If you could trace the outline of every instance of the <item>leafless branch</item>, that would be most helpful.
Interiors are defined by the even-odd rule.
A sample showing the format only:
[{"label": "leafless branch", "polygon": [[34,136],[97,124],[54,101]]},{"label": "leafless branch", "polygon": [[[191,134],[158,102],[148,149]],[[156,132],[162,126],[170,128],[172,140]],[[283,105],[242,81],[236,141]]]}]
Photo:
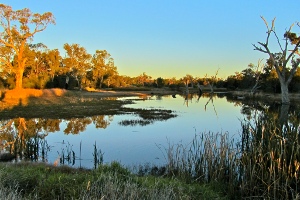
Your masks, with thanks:
[{"label": "leafless branch", "polygon": [[[263,16],[260,16],[264,22],[268,30],[269,33],[270,30],[267,22]],[[273,25],[272,24],[272,26],[273,26]]]},{"label": "leafless branch", "polygon": [[278,36],[276,32],[274,30],[273,32],[277,40],[277,42],[282,52],[284,53],[285,50],[286,50],[288,42],[287,43],[287,39],[285,45],[285,49],[284,51],[283,49]]},{"label": "leafless branch", "polygon": [[[264,53],[268,53],[268,52],[264,50],[260,47],[259,47],[254,44],[251,44],[254,46],[254,50],[256,50],[260,51]],[[258,41],[258,43],[259,43],[259,42]]]},{"label": "leafless branch", "polygon": [[262,63],[263,59],[259,59],[258,62],[258,63],[255,74],[256,81],[255,84],[251,90],[252,95],[254,92],[255,94],[255,92],[259,87],[260,89],[259,83],[259,79],[264,66],[262,64],[261,66],[261,61]]},{"label": "leafless branch", "polygon": [[275,31],[275,24],[276,16],[272,21],[272,25],[271,30],[274,31]]},{"label": "leafless branch", "polygon": [[269,27],[267,22],[263,16],[260,17],[263,19],[263,20],[266,26],[268,31],[267,30],[267,34],[266,43],[263,45],[268,46],[269,38],[271,34],[272,30],[274,33],[275,26],[274,26],[276,18],[275,17],[272,21],[272,25],[271,30]]}]

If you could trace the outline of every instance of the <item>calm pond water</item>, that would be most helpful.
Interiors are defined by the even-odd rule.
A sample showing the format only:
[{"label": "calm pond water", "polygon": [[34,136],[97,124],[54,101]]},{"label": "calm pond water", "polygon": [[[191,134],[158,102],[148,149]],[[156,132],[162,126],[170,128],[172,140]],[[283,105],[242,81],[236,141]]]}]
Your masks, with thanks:
[{"label": "calm pond water", "polygon": [[[151,163],[149,164],[162,165],[166,163],[165,154],[165,149],[170,144],[187,144],[191,142],[195,135],[204,132],[208,132],[221,133],[228,132],[231,138],[239,138],[239,134],[241,129],[241,122],[246,116],[241,113],[241,103],[228,101],[225,93],[221,93],[211,98],[203,96],[198,100],[196,96],[187,100],[182,95],[175,98],[171,96],[152,96],[142,100],[138,97],[133,97],[119,98],[119,100],[130,99],[134,99],[135,104],[125,105],[129,107],[149,109],[155,108],[172,110],[179,116],[163,121],[156,121],[149,125],[134,125],[123,126],[119,123],[124,119],[131,120],[139,119],[139,117],[130,114],[122,115],[106,116],[88,117],[84,119],[77,119],[67,120],[57,119],[45,122],[53,128],[41,128],[39,134],[46,134],[45,138],[50,150],[47,155],[47,162],[54,163],[57,159],[61,157],[63,152],[66,154],[73,151],[75,155],[75,163],[68,164],[75,167],[80,167],[93,168],[94,164],[93,155],[95,146],[103,153],[104,163],[108,163],[114,161],[118,161],[122,164],[128,166]],[[30,119],[36,121],[39,119]]]}]

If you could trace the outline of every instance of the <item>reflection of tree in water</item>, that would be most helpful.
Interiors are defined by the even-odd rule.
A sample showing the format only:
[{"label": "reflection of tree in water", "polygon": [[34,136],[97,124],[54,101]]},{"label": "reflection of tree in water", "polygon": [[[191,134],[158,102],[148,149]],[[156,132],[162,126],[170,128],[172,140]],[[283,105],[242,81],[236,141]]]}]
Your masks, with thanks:
[{"label": "reflection of tree in water", "polygon": [[[8,151],[14,155],[19,155],[19,158],[25,157],[30,157],[33,155],[36,157],[39,152],[39,145],[42,145],[46,148],[45,137],[51,132],[55,132],[60,130],[60,123],[63,121],[60,119],[50,119],[34,118],[30,119],[20,118],[13,118],[15,119],[4,120],[0,121],[0,150],[4,149]],[[67,128],[63,131],[67,134],[77,134],[86,130],[87,125],[94,123],[96,128],[104,128],[108,127],[110,123],[113,119],[113,116],[100,115],[86,118],[75,118],[68,120],[64,120],[67,124]],[[45,149],[40,149],[44,151]],[[23,155],[26,153],[28,155]]]},{"label": "reflection of tree in water", "polygon": [[14,140],[15,132],[15,127],[11,124],[13,124],[14,120],[5,120],[1,121],[0,138],[1,141],[0,145],[4,145],[3,146],[2,148],[6,147],[10,142]]},{"label": "reflection of tree in water", "polygon": [[107,115],[109,116],[101,115],[99,116],[93,116],[92,119],[93,123],[94,123],[96,128],[102,128],[104,129],[108,127],[113,120],[113,115]]},{"label": "reflection of tree in water", "polygon": [[65,134],[71,134],[69,133],[76,134],[77,134],[81,132],[85,131],[85,130],[87,126],[88,125],[92,123],[92,122],[91,118],[74,118],[70,119],[67,123],[67,126],[65,130],[64,131]]},{"label": "reflection of tree in water", "polygon": [[216,116],[218,116],[214,103],[214,99],[218,97],[219,98],[224,98],[225,94],[220,93],[205,93],[199,92],[197,93],[190,93],[186,95],[183,96],[184,99],[184,103],[188,108],[189,104],[189,100],[191,104],[194,97],[195,99],[196,97],[196,103],[199,103],[199,101],[201,97],[205,97],[209,99],[208,100],[205,105],[204,108],[206,112],[208,106],[210,102],[211,103],[214,109]]},{"label": "reflection of tree in water", "polygon": [[299,121],[299,116],[294,114],[296,113],[294,112],[299,113],[300,109],[299,105],[297,103],[287,104],[279,104],[276,102],[267,102],[250,100],[246,100],[239,103],[241,107],[241,113],[245,115],[246,115],[248,120],[255,118],[257,115],[262,113],[265,115],[271,116],[280,126],[287,126],[291,119],[296,117]]},{"label": "reflection of tree in water", "polygon": [[205,112],[207,108],[207,105],[211,102],[212,105],[214,109],[214,111],[217,117],[218,117],[218,115],[214,104],[213,99],[216,98],[216,95],[214,95],[211,93],[209,98],[206,104],[205,105]]},{"label": "reflection of tree in water", "polygon": [[113,116],[111,115],[107,116],[103,115],[99,115],[99,116],[88,117],[82,118],[73,118],[68,121],[64,120],[67,122],[67,126],[65,130],[64,131],[65,134],[78,134],[85,131],[87,126],[92,123],[94,124],[96,128],[102,128],[104,129],[108,127],[113,119]]},{"label": "reflection of tree in water", "polygon": [[[45,143],[44,139],[47,133],[42,132],[43,128],[42,123],[43,120],[39,119],[35,119],[15,118],[16,119],[6,120],[1,122],[0,137],[2,141],[2,148],[11,153],[14,157],[18,156],[21,160],[24,156],[25,159],[38,160],[40,152],[42,154],[41,157],[44,158],[46,153],[45,150],[48,147]],[[40,145],[43,145],[44,149],[39,149]]]},{"label": "reflection of tree in water", "polygon": [[189,106],[189,102],[192,103],[194,98],[196,98],[196,102],[199,102],[200,99],[202,94],[190,93],[187,94],[183,96],[184,100],[184,105],[188,106],[187,107]]},{"label": "reflection of tree in water", "polygon": [[248,120],[250,120],[252,115],[252,109],[253,111],[252,107],[251,107],[247,105],[242,105],[241,108],[241,114],[245,115],[246,116]]},{"label": "reflection of tree in water", "polygon": [[43,122],[42,125],[43,130],[47,133],[50,132],[55,132],[60,130],[60,127],[59,126],[62,120],[60,119],[39,119]]}]

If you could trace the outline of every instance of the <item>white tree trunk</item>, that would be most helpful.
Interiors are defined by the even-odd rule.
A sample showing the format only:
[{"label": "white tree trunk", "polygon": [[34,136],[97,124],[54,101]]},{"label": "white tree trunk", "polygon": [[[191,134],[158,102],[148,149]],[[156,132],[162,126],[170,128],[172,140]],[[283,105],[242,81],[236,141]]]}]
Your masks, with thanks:
[{"label": "white tree trunk", "polygon": [[288,84],[282,81],[280,81],[281,87],[281,92],[282,104],[290,104],[290,101],[288,88]]}]

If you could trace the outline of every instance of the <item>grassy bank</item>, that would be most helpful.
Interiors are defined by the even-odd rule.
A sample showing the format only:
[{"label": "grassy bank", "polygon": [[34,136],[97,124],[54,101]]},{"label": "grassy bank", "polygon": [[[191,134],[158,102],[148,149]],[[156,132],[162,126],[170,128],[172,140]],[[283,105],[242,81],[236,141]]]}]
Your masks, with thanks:
[{"label": "grassy bank", "polygon": [[10,164],[6,164],[0,163],[0,196],[12,199],[107,199],[111,200],[118,199],[162,199],[166,200],[171,199],[220,199],[220,195],[209,185],[189,184],[176,178],[165,178],[158,176],[149,175],[141,176],[133,175],[126,169],[116,162],[109,165],[103,165],[95,170],[75,169],[64,166],[56,167],[44,164],[30,164],[26,163]]}]

